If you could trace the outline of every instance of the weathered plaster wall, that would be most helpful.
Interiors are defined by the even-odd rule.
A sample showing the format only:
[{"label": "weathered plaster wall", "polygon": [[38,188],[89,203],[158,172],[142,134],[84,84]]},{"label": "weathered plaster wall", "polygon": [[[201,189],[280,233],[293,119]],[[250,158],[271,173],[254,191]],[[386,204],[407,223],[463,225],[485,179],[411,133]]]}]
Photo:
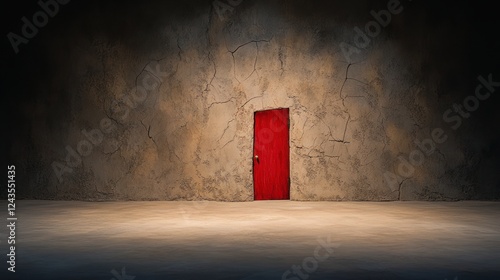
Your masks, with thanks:
[{"label": "weathered plaster wall", "polygon": [[[440,81],[454,75],[462,61],[460,50],[449,50],[448,56],[456,58],[446,66],[430,67],[435,46],[431,41],[447,33],[448,29],[430,32],[422,8],[417,3],[401,2],[405,10],[392,18],[391,23],[349,62],[341,51],[340,42],[353,44],[354,26],[362,27],[371,20],[369,11],[383,9],[387,2],[364,1],[354,5],[335,3],[316,5],[243,2],[220,18],[209,0],[175,9],[165,4],[165,17],[158,11],[164,4],[154,3],[132,9],[131,3],[115,10],[114,26],[103,18],[107,8],[91,9],[55,30],[60,36],[51,38],[51,46],[44,50],[52,74],[41,82],[49,92],[41,94],[29,110],[33,115],[30,132],[33,138],[29,155],[17,168],[28,178],[22,194],[29,198],[100,200],[213,200],[244,201],[253,199],[252,170],[253,114],[256,110],[290,107],[291,195],[292,200],[426,200],[481,198],[477,190],[480,149],[469,148],[471,140],[451,130],[442,120],[442,113],[460,98],[441,92]],[[414,140],[429,138],[435,127],[442,127],[450,138],[427,157],[409,178],[398,177],[396,186],[389,185],[383,174],[396,173],[402,157],[407,157],[416,147]],[[103,131],[103,137],[93,134],[96,143],[80,163],[65,147],[78,151],[78,144],[87,138],[81,130],[89,132],[97,128]],[[151,88],[136,93],[137,85]],[[27,149],[23,142],[13,150]],[[406,32],[412,32],[413,40],[407,40]],[[452,83],[460,83],[461,76]]]}]

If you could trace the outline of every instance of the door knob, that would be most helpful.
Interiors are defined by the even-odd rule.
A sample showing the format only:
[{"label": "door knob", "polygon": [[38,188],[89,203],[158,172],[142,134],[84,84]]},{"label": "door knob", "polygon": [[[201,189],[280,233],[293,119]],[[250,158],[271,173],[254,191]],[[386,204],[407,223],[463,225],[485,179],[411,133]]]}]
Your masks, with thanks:
[{"label": "door knob", "polygon": [[259,159],[258,155],[255,155],[254,157],[257,161]]}]

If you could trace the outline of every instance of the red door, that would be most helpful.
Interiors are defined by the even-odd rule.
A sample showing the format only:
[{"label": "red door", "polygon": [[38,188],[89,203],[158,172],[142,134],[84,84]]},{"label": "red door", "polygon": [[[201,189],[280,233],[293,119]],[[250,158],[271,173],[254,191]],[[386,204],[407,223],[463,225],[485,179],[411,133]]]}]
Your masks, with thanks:
[{"label": "red door", "polygon": [[281,200],[290,198],[289,181],[289,109],[284,109],[278,109],[255,112],[254,117],[254,150],[253,165],[254,187],[254,200]]}]

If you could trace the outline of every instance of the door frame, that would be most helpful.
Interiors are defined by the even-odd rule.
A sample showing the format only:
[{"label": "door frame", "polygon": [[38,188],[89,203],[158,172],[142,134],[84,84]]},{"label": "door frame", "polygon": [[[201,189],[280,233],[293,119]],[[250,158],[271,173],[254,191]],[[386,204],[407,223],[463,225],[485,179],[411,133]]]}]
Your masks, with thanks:
[{"label": "door frame", "polygon": [[260,112],[287,109],[288,111],[287,119],[288,139],[287,138],[288,155],[288,199],[282,199],[285,200],[291,200],[291,164],[290,155],[291,157],[290,149],[291,145],[290,144],[290,130],[291,126],[290,113],[291,109],[288,107],[278,107],[276,108],[253,111],[253,127],[252,136],[253,134],[252,141],[252,153],[251,151],[252,157],[251,156],[252,164],[252,174],[253,196],[255,202],[255,195],[256,194],[255,187],[255,162],[254,158],[255,154],[256,134],[255,128],[256,114]]}]

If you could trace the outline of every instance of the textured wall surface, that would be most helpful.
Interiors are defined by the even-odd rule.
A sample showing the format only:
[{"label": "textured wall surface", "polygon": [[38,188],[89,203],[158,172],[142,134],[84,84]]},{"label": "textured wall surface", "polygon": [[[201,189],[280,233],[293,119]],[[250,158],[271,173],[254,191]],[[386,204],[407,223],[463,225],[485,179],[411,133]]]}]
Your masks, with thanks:
[{"label": "textured wall surface", "polygon": [[[103,4],[85,9],[73,18],[61,18],[45,35],[46,47],[41,49],[51,73],[38,81],[40,95],[22,109],[29,117],[29,145],[21,141],[12,147],[14,152],[27,154],[17,165],[26,183],[21,194],[27,198],[98,200],[209,200],[242,201],[253,200],[252,163],[254,111],[277,108],[290,108],[291,200],[441,200],[498,198],[498,175],[481,176],[490,166],[482,153],[489,140],[474,132],[475,126],[464,119],[460,129],[452,129],[453,122],[443,122],[443,113],[471,93],[469,83],[476,84],[478,74],[488,77],[488,72],[468,74],[457,71],[466,64],[462,49],[445,48],[466,39],[454,35],[451,22],[430,22],[424,4],[401,1],[401,12],[392,16],[389,24],[347,60],[341,47],[342,42],[356,47],[356,27],[363,29],[373,18],[369,11],[387,9],[387,1],[360,1],[356,5],[339,3],[301,4],[244,1],[221,14],[214,2],[202,1],[193,4],[127,4],[113,9]],[[442,128],[447,138],[427,155],[410,159],[410,154],[419,147],[415,142],[430,138],[434,128]],[[433,42],[447,35],[454,40],[445,44]],[[437,56],[448,62],[439,65],[433,64]],[[411,160],[420,162],[406,170]]]}]

